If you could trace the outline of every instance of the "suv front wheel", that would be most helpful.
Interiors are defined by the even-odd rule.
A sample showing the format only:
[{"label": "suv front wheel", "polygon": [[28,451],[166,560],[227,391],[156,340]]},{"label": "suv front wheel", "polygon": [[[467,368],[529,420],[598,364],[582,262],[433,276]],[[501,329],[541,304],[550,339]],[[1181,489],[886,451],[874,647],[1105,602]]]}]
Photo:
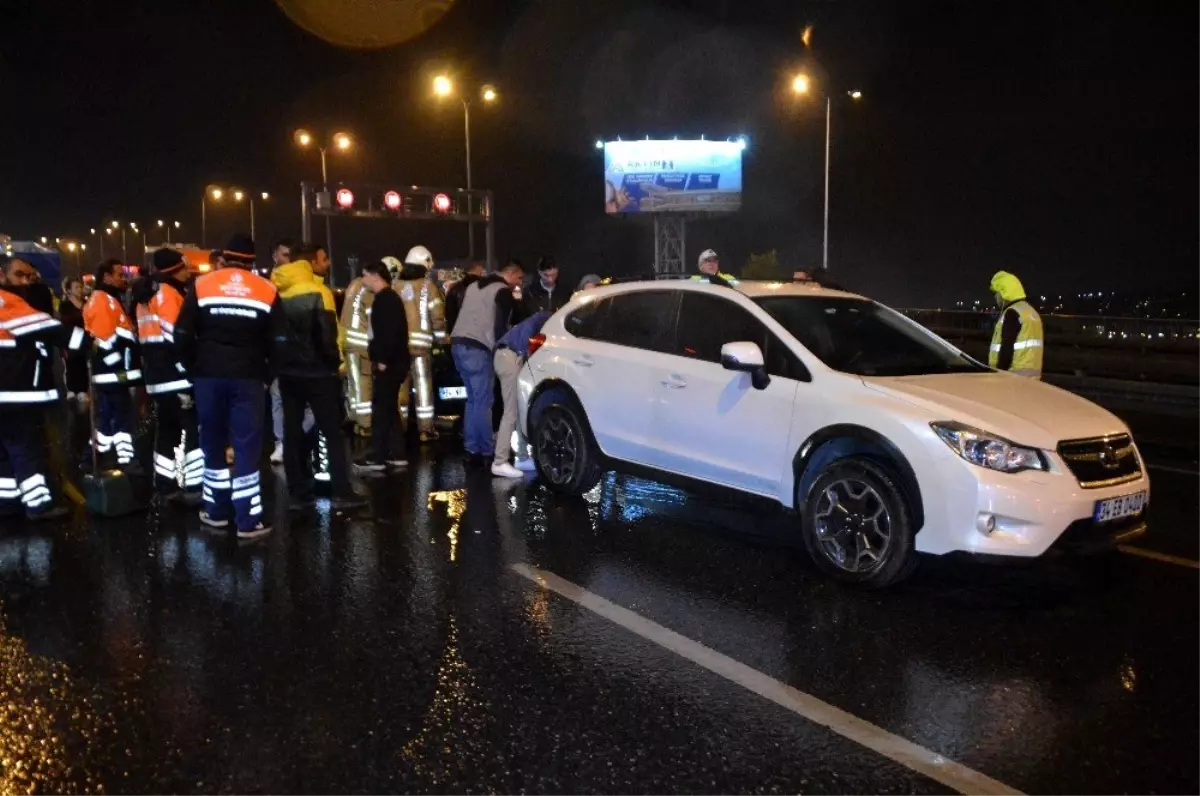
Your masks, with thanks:
[{"label": "suv front wheel", "polygon": [[584,414],[575,401],[562,391],[552,389],[538,399],[531,414],[536,420],[533,436],[534,455],[541,478],[553,491],[569,495],[580,495],[594,488],[603,473],[601,455]]},{"label": "suv front wheel", "polygon": [[873,460],[860,457],[851,457],[833,461],[814,482],[803,505],[801,524],[805,546],[819,568],[839,580],[871,588],[881,588],[898,582],[910,575],[918,560],[914,547],[911,513],[905,494],[888,470]]}]

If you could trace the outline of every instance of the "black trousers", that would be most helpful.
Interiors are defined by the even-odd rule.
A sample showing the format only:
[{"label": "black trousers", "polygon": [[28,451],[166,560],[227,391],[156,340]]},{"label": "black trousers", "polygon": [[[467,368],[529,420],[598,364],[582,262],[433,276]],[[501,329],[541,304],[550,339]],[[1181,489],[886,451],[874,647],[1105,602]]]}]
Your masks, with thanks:
[{"label": "black trousers", "polygon": [[401,389],[408,374],[408,367],[389,366],[387,370],[381,371],[373,365],[372,422],[371,428],[372,446],[372,459],[378,462],[405,458],[405,443],[400,420],[398,402]]},{"label": "black trousers", "polygon": [[309,449],[304,440],[303,425],[305,405],[311,407],[317,432],[324,437],[328,451],[331,488],[335,496],[350,493],[347,455],[342,432],[343,404],[340,378],[336,376],[312,378],[280,376],[279,381],[284,417],[284,463],[289,493],[292,497],[312,495],[314,488],[314,477]]},{"label": "black trousers", "polygon": [[[160,490],[170,492],[179,485],[190,491],[199,491],[202,485],[204,466],[203,452],[199,442],[197,417],[194,406],[184,409],[178,392],[151,396],[155,406],[156,419],[155,438],[155,460],[156,485]],[[177,449],[182,446],[182,456],[177,456]]]}]

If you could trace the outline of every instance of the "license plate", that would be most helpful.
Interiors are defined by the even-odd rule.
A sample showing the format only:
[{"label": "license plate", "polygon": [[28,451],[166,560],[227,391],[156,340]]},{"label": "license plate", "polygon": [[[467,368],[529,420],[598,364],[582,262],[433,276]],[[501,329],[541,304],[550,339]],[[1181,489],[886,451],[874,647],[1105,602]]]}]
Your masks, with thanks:
[{"label": "license plate", "polygon": [[1144,510],[1148,494],[1144,491],[1096,502],[1093,518],[1096,523],[1103,523],[1139,514]]},{"label": "license plate", "polygon": [[443,400],[465,400],[467,396],[465,386],[455,386],[451,387],[442,387],[438,389],[439,398]]}]

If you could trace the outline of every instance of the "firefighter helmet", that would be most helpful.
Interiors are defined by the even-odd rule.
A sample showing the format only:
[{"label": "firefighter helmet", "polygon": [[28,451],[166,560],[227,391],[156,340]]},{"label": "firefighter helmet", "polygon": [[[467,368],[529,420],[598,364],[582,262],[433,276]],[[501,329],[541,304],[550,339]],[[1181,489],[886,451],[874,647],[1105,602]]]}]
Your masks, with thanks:
[{"label": "firefighter helmet", "polygon": [[404,261],[407,264],[424,266],[429,269],[432,269],[434,265],[434,258],[430,251],[424,246],[418,245],[410,249]]},{"label": "firefighter helmet", "polygon": [[402,265],[398,259],[393,256],[384,256],[382,261],[388,269],[390,275],[393,279],[398,275],[402,268]]}]

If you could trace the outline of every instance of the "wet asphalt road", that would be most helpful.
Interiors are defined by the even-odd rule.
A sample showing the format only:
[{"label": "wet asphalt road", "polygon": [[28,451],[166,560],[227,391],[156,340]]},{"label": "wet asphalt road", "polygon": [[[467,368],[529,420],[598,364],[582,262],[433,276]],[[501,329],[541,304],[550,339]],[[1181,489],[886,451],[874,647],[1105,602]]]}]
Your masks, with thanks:
[{"label": "wet asphalt road", "polygon": [[[449,446],[427,452],[408,474],[369,481],[372,509],[361,515],[292,517],[265,540],[242,544],[200,529],[193,514],[170,507],[154,517],[36,529],[16,524],[0,530],[0,790],[143,792],[949,792],[950,788],[768,700],[513,572],[514,562],[547,571],[732,659],[1010,787],[1025,792],[1198,792],[1198,582],[1195,568],[1123,554],[1009,567],[931,558],[906,585],[881,594],[850,591],[821,578],[792,541],[788,518],[700,500],[649,482],[609,475],[587,499],[563,501],[532,483],[506,486],[464,468]],[[1151,533],[1138,546],[1196,560],[1198,492],[1196,476],[1155,470]]]}]

